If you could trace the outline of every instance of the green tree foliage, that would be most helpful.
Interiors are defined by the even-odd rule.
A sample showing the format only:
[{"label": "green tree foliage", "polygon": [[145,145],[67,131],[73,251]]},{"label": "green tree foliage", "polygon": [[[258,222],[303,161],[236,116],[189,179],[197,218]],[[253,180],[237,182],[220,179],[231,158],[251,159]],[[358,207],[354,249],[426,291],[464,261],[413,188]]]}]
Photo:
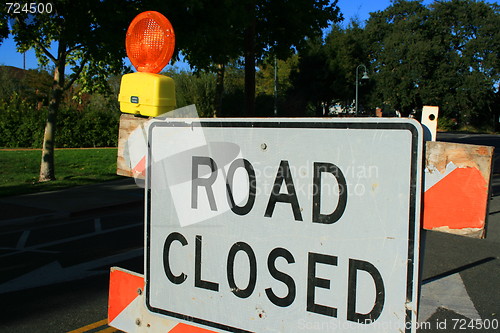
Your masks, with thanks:
[{"label": "green tree foliage", "polygon": [[[72,148],[89,147],[113,147],[117,146],[119,115],[119,110],[112,110],[106,107],[97,107],[96,103],[92,101],[94,97],[79,110],[62,102],[58,117],[58,147]],[[0,100],[0,134],[0,147],[17,148],[41,148],[45,121],[47,114],[47,108],[38,109],[37,105],[15,91],[7,100]]]},{"label": "green tree foliage", "polygon": [[332,1],[325,0],[307,1],[292,1],[280,0],[276,1],[266,0],[258,1],[252,0],[250,5],[253,10],[245,10],[256,18],[250,17],[244,31],[245,79],[245,84],[247,111],[248,115],[255,115],[252,105],[252,101],[255,97],[255,70],[256,60],[260,61],[265,55],[274,54],[280,59],[287,59],[295,50],[299,50],[307,45],[308,40],[319,38],[322,33],[322,29],[327,27],[329,23],[338,21],[342,18],[336,0]]},{"label": "green tree foliage", "polygon": [[[320,39],[310,40],[308,48],[299,54],[299,64],[292,73],[291,78],[293,86],[289,91],[290,98],[294,99],[296,105],[300,105],[301,110],[296,110],[295,114],[313,114],[317,116],[322,116],[328,114],[331,107],[337,105],[345,109],[352,108],[355,96],[356,72],[357,66],[361,64],[369,65],[368,50],[364,31],[357,21],[352,21],[345,29],[338,25],[333,25],[325,40]],[[365,84],[359,87],[363,93],[369,89]]]},{"label": "green tree foliage", "polygon": [[[12,32],[20,52],[33,48],[40,64],[45,65],[51,62],[54,67],[52,88],[50,92],[46,126],[44,134],[42,158],[40,172],[40,181],[55,180],[54,162],[55,132],[57,115],[64,92],[71,87],[74,82],[78,81],[83,92],[101,90],[106,87],[106,79],[108,75],[119,72],[123,67],[122,60],[124,56],[124,39],[127,26],[136,13],[134,2],[125,0],[114,1],[104,0],[52,0],[54,11],[50,13],[38,13],[34,16],[24,12],[16,14],[12,13],[6,13],[7,7],[2,7],[0,17],[8,17],[13,21]],[[57,42],[57,50],[51,54],[50,47],[52,42]],[[67,67],[71,67],[69,76],[66,73]]]},{"label": "green tree foliage", "polygon": [[500,46],[499,39],[500,13],[498,5],[488,4],[482,1],[464,0],[437,1],[426,7],[419,1],[410,1],[396,0],[387,9],[372,14],[366,25],[366,32],[371,46],[370,55],[375,85],[374,94],[378,104],[385,103],[399,110],[405,115],[426,105],[440,105],[442,116],[455,119],[464,125],[473,124],[478,125],[482,122],[490,122],[494,109],[493,102],[498,91]]},{"label": "green tree foliage", "polygon": [[0,10],[0,46],[3,41],[3,39],[7,38],[9,33],[8,20],[8,16],[5,10]]},{"label": "green tree foliage", "polygon": [[441,77],[434,77],[435,82],[443,82],[453,94],[448,93],[442,105],[444,114],[449,117],[455,117],[462,125],[480,125],[482,121],[489,121],[494,113],[498,116],[499,112],[498,107],[495,102],[495,92],[498,96],[498,86],[500,79],[500,9],[498,5],[488,4],[480,1],[464,0],[453,0],[445,2],[434,2],[431,6],[431,16],[429,20],[434,30],[439,33],[439,43],[443,50],[444,58],[440,65],[445,68],[440,70]]},{"label": "green tree foliage", "polygon": [[255,83],[255,66],[270,54],[276,54],[281,59],[286,59],[296,50],[306,45],[306,39],[321,36],[322,30],[332,21],[337,21],[340,15],[336,0],[332,1],[326,0],[243,0],[197,0],[175,1],[162,0],[150,2],[159,10],[170,18],[176,32],[177,45],[193,68],[201,70],[213,70],[219,65],[225,65],[241,57],[245,58],[245,82],[247,110],[247,115],[254,115]]},{"label": "green tree foliage", "polygon": [[285,109],[285,102],[287,98],[287,93],[292,87],[293,81],[290,79],[293,72],[297,70],[299,59],[298,55],[294,54],[289,58],[285,60],[280,60],[272,56],[269,57],[260,65],[256,74],[256,112],[259,116],[284,115],[288,112]]},{"label": "green tree foliage", "polygon": [[[355,21],[344,27],[334,23],[325,39],[321,30],[330,21],[335,21],[340,17],[335,1],[203,0],[98,1],[60,1],[54,3],[58,15],[36,17],[36,21],[15,16],[14,35],[21,51],[31,47],[37,49],[42,64],[53,62],[55,70],[51,75],[33,72],[33,82],[42,82],[40,88],[0,84],[0,96],[10,113],[9,117],[19,117],[12,112],[26,105],[36,110],[40,101],[51,112],[61,105],[60,145],[68,144],[70,133],[65,131],[71,121],[64,119],[67,110],[74,110],[74,119],[83,120],[95,110],[115,110],[108,115],[95,115],[105,123],[116,118],[116,96],[119,78],[106,76],[120,69],[126,27],[137,13],[144,10],[158,10],[170,19],[175,29],[178,51],[182,51],[196,73],[174,70],[166,74],[175,79],[178,107],[195,103],[202,116],[274,115],[274,58],[278,58],[279,116],[325,115],[334,104],[351,109],[354,100],[357,67],[363,63],[368,68],[370,79],[361,85],[359,103],[367,110],[384,104],[407,115],[425,105],[439,105],[444,123],[454,123],[455,119],[462,125],[483,125],[500,116],[500,71],[500,10],[498,5],[471,0],[447,0],[425,5],[419,0],[394,0],[387,9],[373,13],[365,24]],[[90,146],[105,144],[106,140],[97,140],[90,127],[95,125],[78,125],[78,136]],[[255,112],[245,112],[243,106],[249,102],[249,89],[257,92]],[[114,89],[113,103],[103,95],[94,93],[111,82]],[[0,12],[0,38],[5,37],[6,13]],[[58,54],[48,54],[48,46],[51,40],[59,41]],[[46,91],[47,85],[53,93],[35,93]],[[248,80],[257,77],[253,84]]]},{"label": "green tree foliage", "polygon": [[299,61],[298,65],[291,75],[291,79],[293,84],[288,93],[290,100],[295,106],[287,105],[287,110],[290,115],[300,115],[311,114],[317,116],[321,116],[325,114],[324,110],[333,98],[333,94],[331,88],[331,84],[334,80],[335,70],[331,70],[328,55],[328,51],[324,46],[321,39],[318,38],[310,41],[307,49],[300,53]]},{"label": "green tree foliage", "polygon": [[23,147],[32,148],[37,147],[41,147],[45,112],[36,109],[35,105],[22,97],[19,92],[15,91],[10,94],[8,98],[2,98],[0,101],[0,147],[10,147],[14,148]]},{"label": "green tree foliage", "polygon": [[[370,68],[370,62],[368,58],[368,46],[364,31],[357,20],[352,20],[344,30],[338,25],[332,27],[331,31],[327,37],[325,43],[328,56],[329,70],[333,72],[330,88],[332,92],[332,102],[346,109],[352,108],[355,97],[356,79],[356,71],[359,65],[364,65]],[[360,97],[360,105],[365,105],[367,88],[367,82],[363,82],[359,80],[361,96]],[[361,69],[358,74],[362,75]]]},{"label": "green tree foliage", "polygon": [[284,98],[285,96],[285,92],[292,87],[292,83],[290,80],[290,76],[293,71],[296,70],[299,60],[298,54],[294,54],[286,60],[280,60],[276,59],[276,64],[273,57],[271,56],[265,59],[262,64],[259,65],[259,69],[256,75],[256,80],[257,86],[256,91],[257,95],[274,95],[275,68],[275,63],[277,70],[276,77],[277,75],[278,96]]},{"label": "green tree foliage", "polygon": [[[41,148],[44,131],[44,126],[48,110],[47,94],[50,90],[52,79],[50,74],[43,70],[24,70],[13,67],[0,66],[0,134],[0,147],[19,148]],[[58,147],[105,147],[116,146],[117,142],[118,125],[120,113],[116,96],[112,96],[95,93],[91,94],[79,92],[80,86],[76,84],[64,94],[61,103],[58,116]],[[108,79],[112,88],[115,84],[116,77]]]},{"label": "green tree foliage", "polygon": [[10,97],[10,96],[21,88],[20,81],[12,79],[13,75],[12,74],[13,70],[15,71],[14,67],[0,66],[0,100],[4,100]]},{"label": "green tree foliage", "polygon": [[386,106],[389,110],[399,110],[404,116],[420,110],[424,104],[440,106],[442,123],[479,126],[490,124],[500,116],[499,101],[500,63],[500,7],[496,4],[488,4],[483,1],[465,0],[436,1],[426,7],[421,0],[394,0],[388,8],[371,14],[364,26],[355,20],[345,27],[333,25],[326,39],[309,39],[307,49],[299,51],[299,63],[292,72],[291,79],[292,85],[287,98],[291,115],[324,115],[333,104],[349,109],[353,104],[356,87],[356,67],[363,63],[368,69],[370,79],[359,86],[360,95],[359,103],[367,109]]},{"label": "green tree foliage", "polygon": [[220,116],[227,117],[239,117],[244,114],[244,106],[245,98],[244,94],[245,84],[245,75],[244,64],[239,61],[229,63],[226,67],[224,78],[224,88],[223,97],[221,105]]},{"label": "green tree foliage", "polygon": [[[174,67],[162,73],[173,78],[176,84],[176,93],[177,107],[181,107],[193,104],[196,105],[198,113],[201,117],[213,117],[216,111],[213,103],[216,92],[216,85],[217,75],[209,71],[204,71],[200,70],[195,72],[184,71]],[[241,64],[237,62],[232,62],[225,66],[224,87],[224,98],[218,116],[228,117],[229,116],[241,116],[244,100],[244,70]]]},{"label": "green tree foliage", "polygon": [[19,95],[25,101],[33,105],[39,109],[48,103],[48,95],[52,82],[51,75],[46,71],[42,69],[38,70],[31,69],[29,70],[23,70],[15,67],[7,66],[0,66],[0,100],[7,101],[14,95]]},{"label": "green tree foliage", "polygon": [[423,102],[421,90],[432,80],[433,73],[441,60],[440,47],[438,43],[438,36],[435,36],[429,26],[429,9],[423,5],[421,1],[404,1],[396,0],[386,10],[372,14],[366,25],[366,30],[371,46],[372,69],[374,73],[373,78],[376,82],[376,91],[381,98],[380,103],[389,104],[394,108],[401,111],[403,115],[408,115],[416,108],[421,108]]},{"label": "green tree foliage", "polygon": [[204,117],[213,117],[214,113],[214,106],[213,104],[215,92],[215,82],[216,78],[214,74],[207,71],[201,71],[194,73],[182,70],[180,71],[171,71],[164,73],[174,79],[176,88],[176,99],[177,107],[182,107],[193,104],[196,105],[199,116]]}]

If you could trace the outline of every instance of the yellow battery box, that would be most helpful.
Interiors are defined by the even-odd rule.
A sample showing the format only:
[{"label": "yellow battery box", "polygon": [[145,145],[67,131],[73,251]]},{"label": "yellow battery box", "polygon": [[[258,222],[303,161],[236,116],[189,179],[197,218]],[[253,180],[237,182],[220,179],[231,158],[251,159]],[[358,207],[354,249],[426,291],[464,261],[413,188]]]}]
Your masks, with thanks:
[{"label": "yellow battery box", "polygon": [[125,113],[138,114],[150,117],[155,117],[175,109],[176,105],[174,80],[172,78],[162,75],[150,73],[138,72],[123,75],[121,82],[120,90],[118,98],[120,105],[120,110]]}]

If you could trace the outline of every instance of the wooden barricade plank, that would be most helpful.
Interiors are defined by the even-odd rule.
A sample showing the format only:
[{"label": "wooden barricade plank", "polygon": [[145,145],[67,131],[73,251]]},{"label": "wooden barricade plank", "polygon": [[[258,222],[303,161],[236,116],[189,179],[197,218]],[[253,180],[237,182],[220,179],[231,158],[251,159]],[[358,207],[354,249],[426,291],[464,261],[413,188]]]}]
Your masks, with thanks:
[{"label": "wooden barricade plank", "polygon": [[119,135],[118,143],[117,164],[117,174],[122,176],[143,178],[143,175],[134,175],[133,169],[136,165],[131,165],[131,161],[129,156],[127,156],[128,152],[126,152],[127,141],[130,135],[133,131],[139,127],[144,127],[144,124],[151,118],[138,117],[131,114],[123,114],[120,116]]}]

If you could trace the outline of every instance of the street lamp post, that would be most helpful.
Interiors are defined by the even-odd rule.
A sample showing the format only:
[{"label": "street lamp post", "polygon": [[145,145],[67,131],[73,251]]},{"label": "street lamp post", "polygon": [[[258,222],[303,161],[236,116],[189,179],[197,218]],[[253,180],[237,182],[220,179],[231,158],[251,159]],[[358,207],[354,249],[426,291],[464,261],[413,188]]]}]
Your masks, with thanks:
[{"label": "street lamp post", "polygon": [[358,65],[356,69],[356,86],[355,105],[355,115],[358,116],[358,89],[359,85],[358,80],[358,72],[360,67],[362,67],[364,68],[364,72],[362,78],[360,79],[369,79],[369,77],[367,73],[367,69],[365,65],[361,64],[362,65]]}]

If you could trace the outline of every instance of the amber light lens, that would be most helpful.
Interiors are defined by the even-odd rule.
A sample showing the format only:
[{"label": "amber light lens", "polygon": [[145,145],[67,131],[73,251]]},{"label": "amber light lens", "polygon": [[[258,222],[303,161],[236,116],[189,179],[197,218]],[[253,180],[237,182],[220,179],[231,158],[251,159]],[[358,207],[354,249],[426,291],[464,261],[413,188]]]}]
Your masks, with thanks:
[{"label": "amber light lens", "polygon": [[175,36],[172,25],[168,19],[160,13],[155,11],[148,11],[140,14],[134,18],[127,31],[126,40],[126,48],[127,54],[131,62],[138,72],[158,73],[168,64],[173,54],[175,43]]}]

